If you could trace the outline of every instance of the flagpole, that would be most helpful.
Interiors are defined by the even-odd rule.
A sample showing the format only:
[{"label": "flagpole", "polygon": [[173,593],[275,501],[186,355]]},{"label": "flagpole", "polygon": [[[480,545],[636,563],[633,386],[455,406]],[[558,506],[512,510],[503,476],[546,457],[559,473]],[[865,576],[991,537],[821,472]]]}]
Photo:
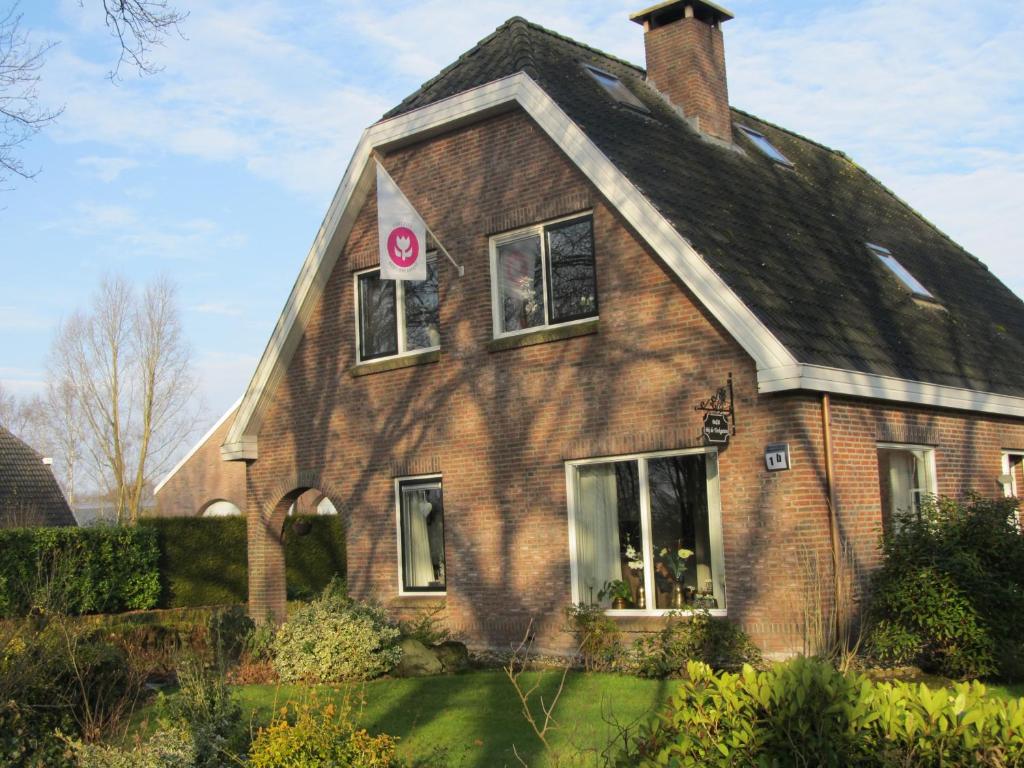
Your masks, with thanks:
[{"label": "flagpole", "polygon": [[460,277],[464,277],[464,266],[457,263],[424,220],[424,226],[429,234],[442,252],[457,270]]}]

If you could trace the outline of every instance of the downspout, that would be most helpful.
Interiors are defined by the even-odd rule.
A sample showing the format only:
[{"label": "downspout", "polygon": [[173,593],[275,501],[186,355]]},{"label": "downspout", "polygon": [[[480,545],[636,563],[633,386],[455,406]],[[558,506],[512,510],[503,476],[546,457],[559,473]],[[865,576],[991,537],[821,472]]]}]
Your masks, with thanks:
[{"label": "downspout", "polygon": [[840,538],[837,519],[837,505],[832,443],[831,410],[830,393],[824,392],[821,399],[825,463],[825,471],[827,491],[827,504],[830,540],[833,568],[833,594],[834,602],[833,617],[837,639],[841,625],[839,616],[840,600]]}]

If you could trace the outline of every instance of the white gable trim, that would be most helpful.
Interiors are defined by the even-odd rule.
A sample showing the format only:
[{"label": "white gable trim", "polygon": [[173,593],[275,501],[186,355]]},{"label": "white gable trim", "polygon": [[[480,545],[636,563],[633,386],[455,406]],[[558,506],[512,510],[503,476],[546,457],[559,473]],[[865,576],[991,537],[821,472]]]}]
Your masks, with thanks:
[{"label": "white gable trim", "polygon": [[[529,75],[520,72],[371,126],[363,133],[239,408],[238,415],[220,452],[225,460],[250,460],[258,458],[257,436],[263,412],[302,335],[309,315],[317,302],[372,184],[372,150],[397,147],[519,105],[548,135],[755,361],[761,392],[806,388],[849,394],[853,385],[825,377],[814,378],[793,356],[694,249]],[[894,388],[866,387],[861,381],[857,388],[893,392]],[[1001,398],[1014,401],[1024,414],[1024,398]],[[916,402],[909,388],[901,399]],[[837,370],[854,377],[877,378]],[[980,410],[969,404],[949,406]]]},{"label": "white gable trim", "polygon": [[242,401],[240,397],[217,421],[193,446],[188,452],[167,474],[155,487],[153,491],[154,496],[159,493],[162,488],[192,457],[212,436],[237,409]]}]

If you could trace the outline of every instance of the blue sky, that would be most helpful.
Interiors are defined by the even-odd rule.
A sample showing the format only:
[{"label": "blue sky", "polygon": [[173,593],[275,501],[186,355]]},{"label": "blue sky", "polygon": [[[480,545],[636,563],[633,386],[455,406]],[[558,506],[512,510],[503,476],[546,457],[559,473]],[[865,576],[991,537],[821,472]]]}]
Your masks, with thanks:
[{"label": "blue sky", "polygon": [[[210,422],[243,392],[363,128],[510,16],[520,15],[642,65],[642,30],[627,18],[644,3],[615,1],[385,2],[177,0],[191,14],[183,28],[186,39],[172,39],[153,56],[164,71],[141,80],[127,69],[116,86],[105,79],[118,53],[94,6],[71,0],[25,0],[21,10],[36,39],[58,42],[48,58],[39,92],[48,105],[66,108],[58,122],[24,148],[23,158],[42,173],[0,194],[0,382],[18,394],[38,391],[53,330],[62,317],[86,303],[103,274],[118,271],[139,282],[160,273],[176,280]],[[736,0],[728,5],[738,17],[725,26],[731,103],[846,152],[983,261],[1019,295],[1024,296],[1024,6],[1013,0],[951,4],[919,0],[856,2],[780,2]]]}]

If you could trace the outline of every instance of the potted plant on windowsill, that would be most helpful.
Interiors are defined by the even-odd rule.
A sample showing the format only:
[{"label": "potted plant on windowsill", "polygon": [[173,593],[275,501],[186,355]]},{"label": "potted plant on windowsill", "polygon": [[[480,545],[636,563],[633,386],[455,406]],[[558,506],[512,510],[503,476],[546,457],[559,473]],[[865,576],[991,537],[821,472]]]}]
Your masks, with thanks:
[{"label": "potted plant on windowsill", "polygon": [[668,548],[662,548],[659,554],[663,562],[674,579],[671,605],[672,609],[681,609],[685,607],[686,601],[684,597],[683,583],[687,569],[687,561],[695,553],[689,549],[681,548],[671,552]]},{"label": "potted plant on windowsill", "polygon": [[607,598],[612,599],[612,609],[624,609],[628,607],[632,600],[633,595],[631,587],[626,581],[620,580],[607,581],[598,593],[598,600],[602,601]]}]

